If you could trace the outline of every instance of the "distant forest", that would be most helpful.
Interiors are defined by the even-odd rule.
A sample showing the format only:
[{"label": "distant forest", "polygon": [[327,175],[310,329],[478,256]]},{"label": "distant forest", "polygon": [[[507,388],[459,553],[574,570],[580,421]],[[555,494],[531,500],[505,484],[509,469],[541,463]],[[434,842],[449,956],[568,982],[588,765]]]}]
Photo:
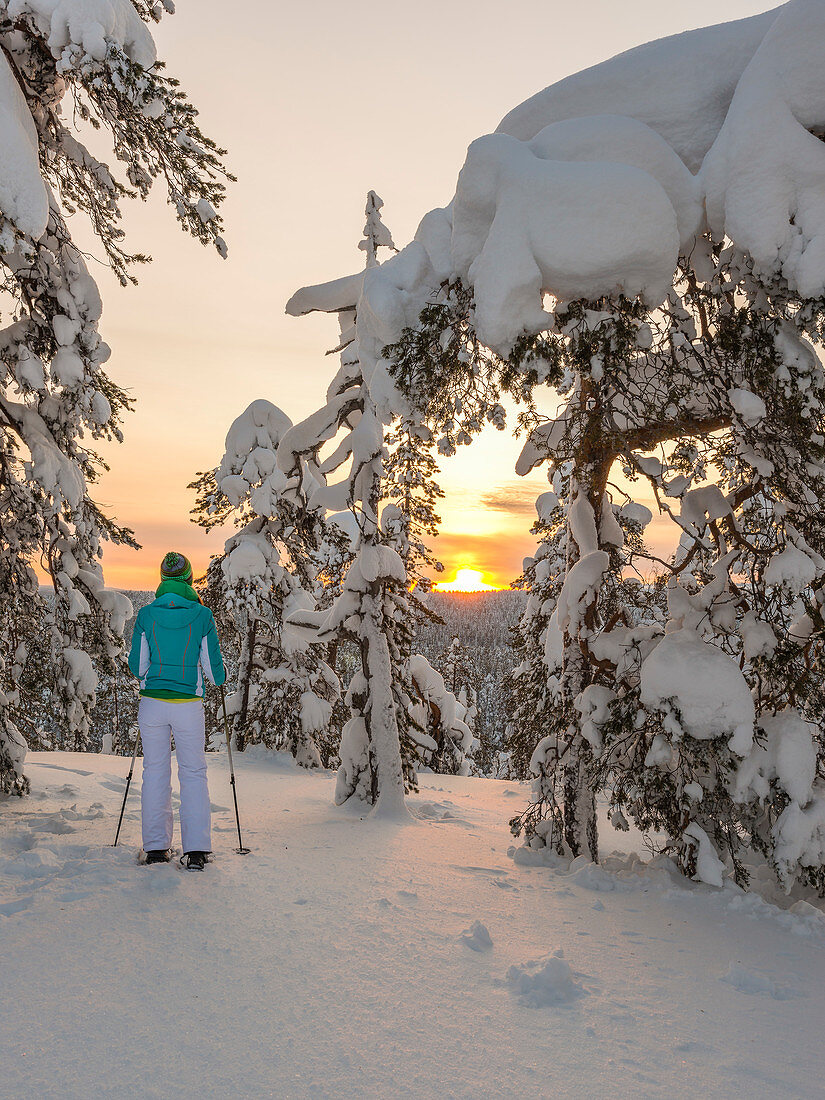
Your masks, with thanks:
[{"label": "distant forest", "polygon": [[511,710],[509,676],[517,659],[511,641],[511,629],[518,623],[526,603],[526,593],[514,589],[495,592],[461,593],[429,593],[424,599],[425,605],[444,622],[426,622],[419,627],[418,649],[445,678],[446,686],[457,696],[464,685],[459,675],[451,681],[446,659],[447,650],[455,637],[459,641],[469,675],[469,685],[477,694],[477,714],[475,732],[481,744],[477,756],[478,770],[485,774],[498,774],[497,755],[505,751],[504,739]]}]

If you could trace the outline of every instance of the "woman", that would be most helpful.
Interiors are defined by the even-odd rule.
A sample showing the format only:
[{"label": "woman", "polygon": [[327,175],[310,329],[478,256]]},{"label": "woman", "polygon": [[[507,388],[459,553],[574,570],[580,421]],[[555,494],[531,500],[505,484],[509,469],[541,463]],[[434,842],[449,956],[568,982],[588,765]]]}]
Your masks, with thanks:
[{"label": "woman", "polygon": [[142,836],[147,863],[169,862],[174,822],[171,799],[171,739],[174,735],[180,786],[180,821],[183,856],[181,860],[189,870],[202,871],[211,848],[211,808],[207,782],[203,696],[204,674],[215,686],[225,683],[225,673],[212,612],[202,604],[192,585],[192,566],[184,554],[169,552],[161,563],[161,582],[153,602],[140,610],[136,619],[129,658],[129,669],[140,681],[139,728],[143,745]]}]

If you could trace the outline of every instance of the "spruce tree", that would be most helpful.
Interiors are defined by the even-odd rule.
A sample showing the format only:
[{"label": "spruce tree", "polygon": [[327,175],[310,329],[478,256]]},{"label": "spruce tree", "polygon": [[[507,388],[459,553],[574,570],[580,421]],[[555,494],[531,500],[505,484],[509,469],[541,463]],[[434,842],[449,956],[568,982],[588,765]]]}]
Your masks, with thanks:
[{"label": "spruce tree", "polygon": [[[343,729],[336,795],[339,804],[354,796],[375,806],[377,813],[404,815],[404,791],[415,784],[416,747],[407,725],[412,702],[407,688],[411,630],[410,601],[404,546],[409,544],[408,523],[396,505],[381,511],[387,459],[384,418],[392,419],[371,389],[361,366],[358,303],[362,286],[375,270],[377,248],[391,245],[379,219],[380,200],[369,193],[363,248],[367,255],[367,269],[363,273],[299,291],[287,305],[287,312],[297,316],[318,310],[339,314],[341,366],[327,393],[326,405],[289,431],[279,447],[279,467],[286,472],[303,467],[317,484],[307,497],[310,508],[319,504],[333,512],[351,509],[358,528],[357,544],[340,595],[318,626],[317,640],[347,642],[359,647],[360,665],[349,686],[346,700],[352,715]],[[337,441],[333,451],[322,458],[321,451],[329,440]],[[332,485],[329,480],[337,471],[342,479]]]},{"label": "spruce tree", "polygon": [[422,762],[436,773],[470,775],[471,758],[479,745],[468,721],[468,708],[447,686],[442,675],[433,668],[423,656],[416,654],[411,659],[411,677],[417,699],[412,714],[419,734],[418,741]]},{"label": "spruce tree", "polygon": [[470,669],[469,658],[465,647],[457,636],[452,638],[450,642],[438,657],[438,667],[444,679],[447,689],[457,696],[463,690],[471,686],[472,675]]},{"label": "spruce tree", "polygon": [[231,519],[239,530],[226,541],[224,551],[210,562],[205,593],[224,635],[233,635],[237,661],[236,689],[226,699],[236,746],[241,752],[248,744],[263,743],[270,748],[288,750],[302,766],[315,767],[332,754],[330,731],[332,708],[339,695],[338,679],[319,653],[288,620],[291,614],[312,611],[330,580],[329,571],[334,558],[342,559],[341,533],[317,511],[306,507],[299,476],[287,476],[277,468],[277,445],[292,425],[285,413],[265,400],[256,400],[234,421],[227,435],[225,452],[220,464],[197,480],[198,499],[193,514],[196,522],[208,530]]}]

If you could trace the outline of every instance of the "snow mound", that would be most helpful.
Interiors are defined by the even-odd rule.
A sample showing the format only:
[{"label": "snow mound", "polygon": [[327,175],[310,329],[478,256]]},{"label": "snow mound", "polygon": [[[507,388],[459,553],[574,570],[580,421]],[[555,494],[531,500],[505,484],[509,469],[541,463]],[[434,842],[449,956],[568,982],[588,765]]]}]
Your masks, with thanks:
[{"label": "snow mound", "polygon": [[522,1004],[532,1008],[552,1007],[568,1005],[585,996],[587,992],[575,978],[569,964],[564,958],[564,952],[560,949],[551,954],[538,960],[531,960],[524,964],[511,966],[507,973],[507,983],[518,996]]},{"label": "snow mound", "polygon": [[517,847],[513,846],[508,849],[508,854],[516,866],[532,867],[536,866],[549,868],[557,874],[565,886],[574,885],[591,892],[624,894],[641,890],[646,891],[653,887],[672,888],[676,883],[684,881],[675,863],[670,857],[658,855],[648,860],[642,859],[635,851],[628,854],[616,852],[603,857],[598,865],[583,855],[572,859],[559,855],[549,847],[531,848],[527,846]]},{"label": "snow mound", "polygon": [[763,736],[737,770],[733,787],[734,798],[743,802],[753,795],[761,799],[767,797],[772,782],[778,781],[791,800],[801,806],[808,805],[816,776],[817,755],[815,739],[816,733],[815,727],[803,719],[795,708],[787,707],[775,715],[761,717],[758,723]]},{"label": "snow mound", "polygon": [[588,890],[595,892],[625,892],[632,891],[637,884],[627,878],[614,873],[599,865],[588,861],[587,857],[579,857],[572,862],[569,881]]},{"label": "snow mound", "polygon": [[680,248],[687,247],[703,222],[703,210],[700,184],[670,145],[654,130],[636,119],[612,114],[560,121],[545,127],[527,145],[539,158],[556,161],[603,162],[629,165],[643,171],[655,179],[666,193],[676,214]]},{"label": "snow mound", "polygon": [[545,846],[534,848],[525,845],[520,847],[512,846],[508,847],[508,854],[515,865],[527,867],[539,866],[566,870],[569,862],[565,857],[559,856],[551,847]]},{"label": "snow mound", "polygon": [[712,231],[719,238],[726,234],[753,256],[758,272],[773,277],[781,274],[804,296],[819,296],[825,287],[825,199],[820,182],[825,166],[825,145],[809,131],[820,131],[825,118],[825,74],[819,61],[825,29],[825,10],[819,0],[797,0],[786,5],[741,77],[725,121],[703,167],[708,215]]},{"label": "snow mound", "polygon": [[481,952],[490,950],[493,946],[493,941],[488,929],[480,920],[474,920],[469,928],[464,930],[458,937],[460,943],[472,950],[476,952]]},{"label": "snow mound", "polygon": [[781,987],[765,974],[753,969],[749,969],[738,963],[731,962],[728,971],[719,979],[742,993],[749,995],[765,995],[777,1000],[785,1000],[802,995],[799,991],[792,988]]},{"label": "snow mound", "polygon": [[707,834],[696,822],[691,822],[683,832],[683,839],[694,851],[696,866],[695,880],[719,888],[723,887],[726,870],[725,866],[719,858],[715,848]]},{"label": "snow mound", "polygon": [[0,162],[0,211],[17,229],[35,239],[40,238],[46,229],[49,202],[45,185],[40,174],[38,140],[34,122],[20,87],[8,61],[4,54],[0,59],[0,139],[4,154]]},{"label": "snow mound", "polygon": [[732,895],[726,900],[726,909],[733,914],[745,914],[750,918],[771,922],[796,936],[805,938],[812,937],[819,941],[825,938],[825,912],[809,901],[801,899],[791,904],[789,908],[780,908],[781,903],[787,904],[787,899],[781,896],[773,874],[761,881],[759,874],[755,870],[748,891],[741,891],[729,881],[724,890]]},{"label": "snow mound", "polygon": [[[744,757],[752,748],[755,717],[754,704],[746,681],[736,663],[718,648],[704,641],[695,630],[684,628],[665,635],[643,664],[641,671],[641,700],[648,708],[665,711],[664,725],[676,739],[684,732],[699,740],[708,740],[729,734],[731,750]],[[673,715],[671,703],[678,709],[680,721]]]},{"label": "snow mound", "polygon": [[680,249],[676,212],[662,185],[649,173],[637,167],[601,160],[589,163],[543,159],[533,147],[501,133],[480,138],[471,145],[458,180],[454,211],[452,246],[455,271],[475,288],[477,332],[484,343],[505,353],[522,331],[538,331],[550,322],[541,304],[543,290],[563,299],[594,298],[609,294],[642,295],[655,305],[663,300],[671,284]]},{"label": "snow mound", "polygon": [[673,148],[692,171],[698,170],[723,124],[739,79],[783,8],[779,8],[757,16],[674,35],[632,49],[553,84],[510,111],[497,130],[527,141],[549,124],[567,118],[612,114],[638,119],[657,131]]},{"label": "snow mound", "polygon": [[108,42],[116,42],[132,60],[145,68],[151,68],[158,59],[152,36],[130,0],[8,0],[8,16],[12,21],[27,16],[33,20],[46,39],[54,58],[65,61],[68,47],[77,46],[85,56],[99,62],[106,59]]}]

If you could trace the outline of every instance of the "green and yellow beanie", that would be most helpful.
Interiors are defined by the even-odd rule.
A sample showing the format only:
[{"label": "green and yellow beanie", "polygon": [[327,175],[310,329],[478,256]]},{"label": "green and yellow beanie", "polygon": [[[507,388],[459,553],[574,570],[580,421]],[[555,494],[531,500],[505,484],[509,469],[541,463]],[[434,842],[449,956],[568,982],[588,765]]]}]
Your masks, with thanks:
[{"label": "green and yellow beanie", "polygon": [[192,566],[188,559],[181,553],[170,551],[165,556],[162,562],[160,571],[162,580],[174,580],[189,584],[192,582]]}]

